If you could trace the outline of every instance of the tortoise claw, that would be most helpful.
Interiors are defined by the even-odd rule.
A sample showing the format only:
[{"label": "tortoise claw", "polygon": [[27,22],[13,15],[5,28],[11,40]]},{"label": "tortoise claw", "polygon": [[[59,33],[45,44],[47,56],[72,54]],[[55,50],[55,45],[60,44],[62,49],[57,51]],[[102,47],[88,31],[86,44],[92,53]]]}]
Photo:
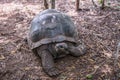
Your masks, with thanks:
[{"label": "tortoise claw", "polygon": [[51,68],[44,71],[51,77],[54,77],[59,75],[60,73],[60,71],[56,68]]}]

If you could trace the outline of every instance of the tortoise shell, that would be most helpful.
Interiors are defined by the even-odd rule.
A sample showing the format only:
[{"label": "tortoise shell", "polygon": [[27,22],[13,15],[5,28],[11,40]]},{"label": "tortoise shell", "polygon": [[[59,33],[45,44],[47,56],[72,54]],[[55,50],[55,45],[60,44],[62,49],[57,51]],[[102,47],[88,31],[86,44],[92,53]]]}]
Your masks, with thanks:
[{"label": "tortoise shell", "polygon": [[76,28],[74,24],[70,18],[70,17],[56,10],[52,9],[48,9],[44,11],[43,11],[35,17],[32,21],[30,25],[30,30],[27,38],[28,40],[29,47],[32,49],[34,49],[42,45],[51,43],[55,43],[60,42],[67,41],[71,42],[76,43],[76,37],[77,33]]}]

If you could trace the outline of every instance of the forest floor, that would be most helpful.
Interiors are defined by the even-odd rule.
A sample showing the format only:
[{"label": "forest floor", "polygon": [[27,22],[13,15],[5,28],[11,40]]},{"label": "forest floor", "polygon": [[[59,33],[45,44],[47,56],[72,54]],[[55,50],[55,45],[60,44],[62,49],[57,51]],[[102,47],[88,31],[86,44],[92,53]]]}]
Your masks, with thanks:
[{"label": "forest floor", "polygon": [[[18,2],[20,1],[7,0],[8,2],[4,0],[0,1],[0,80],[117,80],[118,77],[120,77],[119,72],[120,74],[120,58],[118,58],[118,62],[114,62],[114,53],[115,55],[117,49],[117,45],[120,40],[120,4],[116,1],[118,0],[110,0],[111,2],[110,7],[106,7],[103,11],[98,8],[93,7],[92,3],[90,1],[92,0],[82,0],[80,5],[83,10],[81,11],[75,11],[75,4],[74,0],[57,0],[56,3],[56,9],[70,16],[73,21],[77,27],[77,28],[79,32],[79,38],[84,42],[87,47],[87,52],[84,56],[78,57],[67,56],[64,58],[57,60],[56,61],[55,65],[60,69],[62,73],[58,77],[54,78],[52,78],[46,75],[42,69],[41,65],[41,61],[39,57],[34,54],[23,41],[27,34],[31,20],[33,19],[35,15],[44,10],[43,1],[41,0],[25,0]],[[114,63],[118,63],[117,64],[115,68]],[[90,10],[85,10],[83,9],[88,9]],[[114,72],[117,71],[116,73]]]}]

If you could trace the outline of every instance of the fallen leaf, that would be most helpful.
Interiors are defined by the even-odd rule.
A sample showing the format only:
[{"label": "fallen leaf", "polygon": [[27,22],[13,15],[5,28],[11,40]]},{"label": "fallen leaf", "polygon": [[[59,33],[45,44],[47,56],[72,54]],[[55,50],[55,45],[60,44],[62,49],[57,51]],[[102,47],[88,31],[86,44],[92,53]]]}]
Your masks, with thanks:
[{"label": "fallen leaf", "polygon": [[30,70],[30,67],[25,67],[24,70]]},{"label": "fallen leaf", "polygon": [[2,55],[0,55],[0,60],[2,60],[6,58]]},{"label": "fallen leaf", "polygon": [[92,79],[93,77],[93,75],[91,74],[89,74],[85,77],[88,79]]},{"label": "fallen leaf", "polygon": [[15,54],[16,52],[16,50],[12,51],[11,50],[11,54]]}]

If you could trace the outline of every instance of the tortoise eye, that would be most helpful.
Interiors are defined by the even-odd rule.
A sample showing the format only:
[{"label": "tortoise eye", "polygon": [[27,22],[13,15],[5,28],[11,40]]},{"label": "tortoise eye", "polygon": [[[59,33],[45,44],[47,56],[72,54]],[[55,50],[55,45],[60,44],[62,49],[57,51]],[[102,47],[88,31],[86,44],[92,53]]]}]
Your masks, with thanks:
[{"label": "tortoise eye", "polygon": [[63,48],[62,44],[61,46],[60,44],[59,48]]}]

